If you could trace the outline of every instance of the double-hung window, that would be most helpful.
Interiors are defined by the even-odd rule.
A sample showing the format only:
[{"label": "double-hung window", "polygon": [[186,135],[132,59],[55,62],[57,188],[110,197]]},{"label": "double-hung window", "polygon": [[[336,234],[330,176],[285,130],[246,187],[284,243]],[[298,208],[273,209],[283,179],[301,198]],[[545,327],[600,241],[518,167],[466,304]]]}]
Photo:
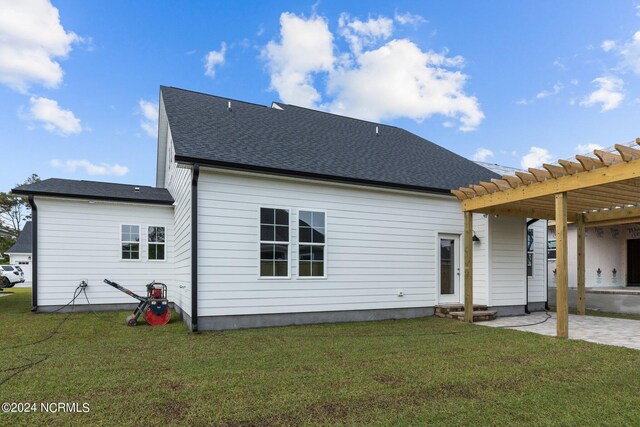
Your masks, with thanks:
[{"label": "double-hung window", "polygon": [[140,259],[140,227],[137,225],[121,225],[121,259],[126,260],[136,260]]},{"label": "double-hung window", "polygon": [[153,226],[148,226],[148,260],[165,260],[165,227]]},{"label": "double-hung window", "polygon": [[326,265],[325,261],[326,257],[326,216],[324,212],[310,211],[299,210],[299,215],[299,277],[326,277]]},{"label": "double-hung window", "polygon": [[289,211],[285,209],[265,208],[260,208],[260,277],[289,277]]}]

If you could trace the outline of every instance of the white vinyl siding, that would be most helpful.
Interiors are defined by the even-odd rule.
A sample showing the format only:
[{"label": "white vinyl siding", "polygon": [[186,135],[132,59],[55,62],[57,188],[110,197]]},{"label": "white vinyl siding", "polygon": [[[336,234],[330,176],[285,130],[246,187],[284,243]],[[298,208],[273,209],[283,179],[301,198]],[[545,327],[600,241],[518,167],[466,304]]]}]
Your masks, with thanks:
[{"label": "white vinyl siding", "polygon": [[489,306],[499,306],[525,305],[526,275],[526,218],[521,218],[489,215],[490,221],[490,251],[489,282],[491,285]]},{"label": "white vinyl siding", "polygon": [[[257,175],[201,169],[199,185],[199,308],[201,316],[419,307],[433,307],[437,302],[435,259],[437,233],[463,234],[463,223],[459,202],[453,197],[391,191]],[[258,268],[259,210],[260,206],[275,206],[290,207],[291,241],[298,242],[298,210],[326,211],[327,242],[327,280],[311,281],[279,279],[260,281]],[[297,262],[291,262],[291,278],[299,278]],[[299,258],[297,245],[291,245],[291,260]]]},{"label": "white vinyl siding", "polygon": [[[173,223],[173,206],[164,206],[96,201],[92,203],[86,200],[37,197],[35,201],[38,208],[38,304],[42,306],[67,304],[79,282],[84,279],[88,280],[87,294],[92,304],[137,303],[134,299],[102,282],[106,277],[138,293],[145,295],[145,285],[153,280],[168,284],[175,280],[171,256],[168,263],[147,262],[146,233],[141,233],[140,259],[135,261],[121,260],[121,224],[140,224],[142,228],[150,224]],[[167,227],[167,243],[170,248],[173,238],[173,227]],[[85,305],[87,301],[76,301]]]},{"label": "white vinyl siding", "polygon": [[192,169],[179,168],[173,160],[175,154],[170,129],[167,132],[166,156],[167,162],[164,180],[166,187],[174,199],[175,212],[172,221],[175,231],[175,240],[171,242],[173,250],[170,254],[175,272],[175,280],[172,284],[168,284],[168,292],[170,300],[175,302],[186,314],[191,315],[191,223],[192,219],[191,210],[191,189]]},{"label": "white vinyl siding", "polygon": [[[480,242],[473,242],[473,288],[474,292],[473,295],[474,304],[482,304],[487,305],[489,301],[489,292],[488,281],[489,271],[489,225],[488,227],[489,220],[486,215],[478,214],[473,214],[473,229]],[[464,289],[461,283],[461,302],[464,302]]]}]

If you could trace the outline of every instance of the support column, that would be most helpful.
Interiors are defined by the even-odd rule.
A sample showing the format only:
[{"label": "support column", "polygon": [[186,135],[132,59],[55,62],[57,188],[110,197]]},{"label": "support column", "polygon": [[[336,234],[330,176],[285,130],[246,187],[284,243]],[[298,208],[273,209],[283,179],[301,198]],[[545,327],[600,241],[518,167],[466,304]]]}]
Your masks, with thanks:
[{"label": "support column", "polygon": [[464,318],[465,322],[473,323],[473,239],[473,221],[472,212],[464,212],[464,283],[465,287],[464,310]]},{"label": "support column", "polygon": [[556,283],[557,287],[556,291],[557,299],[556,303],[557,325],[557,338],[568,338],[568,258],[567,235],[567,192],[555,194],[556,237]]},{"label": "support column", "polygon": [[585,273],[585,227],[583,214],[579,214],[577,222],[577,314],[584,315],[586,311],[586,302],[585,298],[586,294]]}]

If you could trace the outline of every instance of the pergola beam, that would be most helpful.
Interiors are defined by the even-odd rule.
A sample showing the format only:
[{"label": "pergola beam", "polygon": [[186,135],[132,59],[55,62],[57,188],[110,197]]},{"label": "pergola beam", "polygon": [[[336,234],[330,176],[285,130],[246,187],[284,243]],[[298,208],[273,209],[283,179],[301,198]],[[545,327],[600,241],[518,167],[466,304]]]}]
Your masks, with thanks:
[{"label": "pergola beam", "polygon": [[[553,209],[549,210],[532,208],[521,208],[507,207],[501,208],[498,207],[494,208],[488,208],[477,211],[477,213],[492,215],[514,217],[521,217],[551,220],[555,220],[555,212]],[[575,221],[578,214],[567,213],[570,221]]]},{"label": "pergola beam", "polygon": [[584,221],[587,226],[594,226],[605,221],[610,221],[621,220],[625,222],[633,222],[634,219],[640,220],[640,207],[626,207],[628,208],[623,208],[604,211],[590,212],[584,214]]},{"label": "pergola beam", "polygon": [[610,183],[620,182],[640,177],[640,167],[636,160],[612,165],[607,167],[547,180],[543,182],[537,182],[524,186],[505,190],[462,201],[462,211],[472,211],[487,207],[516,202],[534,198],[587,188]]},{"label": "pergola beam", "polygon": [[[568,254],[567,225],[569,221],[577,223],[577,253],[578,313],[585,314],[585,228],[590,227],[622,223],[640,222],[640,149],[622,145],[615,145],[616,152],[594,150],[594,156],[576,155],[576,161],[559,160],[557,164],[544,163],[542,169],[531,168],[526,172],[517,170],[513,176],[507,175],[497,179],[452,191],[460,201],[465,220],[465,320],[472,321],[473,310],[472,279],[472,213],[478,213],[540,219],[554,219],[556,228],[557,337],[568,338]],[[640,146],[640,137],[635,141]]]}]

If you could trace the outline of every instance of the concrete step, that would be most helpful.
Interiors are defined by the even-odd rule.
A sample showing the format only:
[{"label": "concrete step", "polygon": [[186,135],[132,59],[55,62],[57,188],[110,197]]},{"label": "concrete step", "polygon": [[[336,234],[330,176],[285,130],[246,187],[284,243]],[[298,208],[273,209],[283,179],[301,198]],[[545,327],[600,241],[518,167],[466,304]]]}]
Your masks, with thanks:
[{"label": "concrete step", "polygon": [[[455,312],[464,311],[464,304],[440,304],[435,306],[435,314],[438,315],[439,313],[444,315],[445,318],[451,312]],[[475,312],[476,311],[483,311],[487,310],[487,306],[485,305],[474,304],[473,308]],[[444,316],[439,316],[442,317]]]},{"label": "concrete step", "polygon": [[[488,310],[473,310],[473,322],[480,321],[488,321],[495,320],[498,311]],[[454,311],[449,313],[448,317],[458,320],[464,320],[464,311]]]}]

